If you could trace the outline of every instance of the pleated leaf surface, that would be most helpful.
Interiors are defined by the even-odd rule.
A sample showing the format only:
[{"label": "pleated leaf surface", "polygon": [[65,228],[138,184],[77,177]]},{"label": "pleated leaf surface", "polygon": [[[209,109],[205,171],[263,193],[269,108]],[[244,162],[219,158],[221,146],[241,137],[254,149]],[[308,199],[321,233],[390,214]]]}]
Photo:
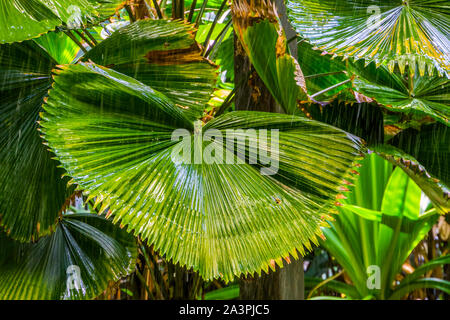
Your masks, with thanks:
[{"label": "pleated leaf surface", "polygon": [[[233,25],[235,32],[252,64],[261,79],[274,98],[280,105],[287,114],[295,114],[299,111],[297,106],[299,101],[309,100],[302,70],[296,60],[287,52],[286,45],[287,40],[283,30],[278,22],[275,12],[269,1],[262,1],[257,4],[252,2],[250,5],[244,1],[233,3]],[[257,92],[259,88],[255,88]]]},{"label": "pleated leaf surface", "polygon": [[64,23],[68,28],[79,28],[100,18],[100,13],[104,16],[107,14],[114,14],[115,9],[111,9],[117,5],[122,1],[116,0],[13,0],[0,0],[0,24],[2,27],[0,30],[0,44],[7,43],[18,42],[36,37],[53,30]]},{"label": "pleated leaf surface", "polygon": [[403,72],[407,64],[413,73],[423,75],[427,72],[431,75],[435,74],[435,68],[441,74],[449,74],[450,68],[450,44],[448,36],[450,32],[450,7],[447,0],[395,0],[389,1],[377,0],[292,0],[288,2],[289,16],[296,30],[320,50],[330,54],[359,59],[386,65],[392,72],[397,64]]},{"label": "pleated leaf surface", "polygon": [[[331,126],[296,116],[254,112],[233,112],[210,121],[203,127],[188,118],[189,113],[179,108],[167,97],[130,77],[100,66],[82,63],[77,65],[65,66],[56,71],[57,75],[43,114],[42,129],[46,140],[76,184],[105,208],[110,208],[116,219],[153,245],[169,259],[195,269],[206,279],[221,277],[228,281],[237,275],[267,270],[290,254],[297,256],[296,249],[304,253],[303,245],[310,249],[310,241],[315,242],[329,210],[342,190],[342,184],[351,181],[350,171],[362,148],[359,139]],[[195,160],[195,152],[191,152],[190,161],[179,161],[180,147],[187,146],[211,156],[203,161]],[[264,143],[263,135],[231,130],[267,129],[268,140]],[[261,145],[255,150],[266,153],[254,163],[250,160],[255,151],[251,144]],[[172,133],[176,128],[189,141],[172,139]],[[263,175],[261,170],[270,163],[275,164],[271,175]],[[235,139],[232,148],[220,139],[219,135]],[[208,139],[199,139],[199,131],[204,132]],[[226,164],[220,159],[230,159],[232,163]],[[243,135],[247,135],[248,144],[241,139]],[[280,150],[268,148],[278,145]]]},{"label": "pleated leaf surface", "polygon": [[0,220],[0,224],[12,238],[22,241],[28,241],[50,233],[67,198],[72,192],[66,188],[68,178],[61,178],[65,170],[58,168],[59,163],[51,158],[55,156],[45,147],[38,131],[39,114],[42,110],[43,100],[51,86],[51,69],[56,65],[56,61],[31,40],[21,43],[0,45]]},{"label": "pleated leaf surface", "polygon": [[103,217],[86,211],[77,211],[77,213],[70,212],[64,213],[54,233],[44,237],[35,243],[20,243],[7,237],[4,233],[0,233],[0,300],[69,300],[92,299],[98,296],[107,288],[109,281],[117,281],[131,272],[135,266],[137,255],[136,241],[133,236],[122,230]]},{"label": "pleated leaf surface", "polygon": [[98,64],[109,67],[124,74],[131,76],[165,95],[181,108],[191,111],[193,120],[201,117],[207,103],[210,99],[213,92],[218,75],[217,66],[202,56],[201,46],[195,41],[195,30],[193,25],[178,21],[156,20],[142,20],[118,30],[110,37],[88,52],[84,60],[90,60]]}]

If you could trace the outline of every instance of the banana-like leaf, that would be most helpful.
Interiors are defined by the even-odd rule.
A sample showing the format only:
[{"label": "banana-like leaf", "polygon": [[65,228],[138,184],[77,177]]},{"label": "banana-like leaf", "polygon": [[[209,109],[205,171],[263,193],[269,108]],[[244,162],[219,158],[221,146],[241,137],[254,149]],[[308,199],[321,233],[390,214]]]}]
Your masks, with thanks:
[{"label": "banana-like leaf", "polygon": [[374,62],[378,65],[385,64],[392,72],[397,63],[402,73],[407,64],[412,74],[417,73],[423,76],[428,69],[430,77],[436,68],[440,74],[450,74],[450,45],[448,35],[450,31],[450,7],[447,0],[394,0],[390,1],[378,0],[292,0],[288,1],[289,15],[297,31],[306,38],[320,50],[335,55],[360,59],[365,59],[367,63]]},{"label": "banana-like leaf", "polygon": [[306,93],[307,91],[303,74],[298,63],[291,55],[286,52],[286,38],[281,26],[277,21],[276,11],[272,6],[269,0],[261,0],[257,5],[252,2],[250,6],[246,1],[235,2],[232,7],[233,13],[233,24],[235,33],[239,38],[244,49],[256,71],[274,98],[280,105],[287,114],[298,114],[298,102],[310,100]]},{"label": "banana-like leaf", "polygon": [[377,252],[377,261],[376,265],[380,266],[381,274],[381,281],[384,285],[382,289],[382,295],[387,297],[392,282],[411,252],[428,232],[437,220],[437,215],[420,217],[421,190],[408,175],[400,168],[396,168],[392,174],[386,187],[381,207],[383,215],[378,235]]},{"label": "banana-like leaf", "polygon": [[354,89],[358,92],[373,99],[387,109],[408,114],[417,114],[431,117],[443,123],[448,126],[450,114],[450,79],[441,77],[419,76],[418,74],[405,80],[403,76],[397,73],[390,73],[387,68],[383,66],[376,68],[373,63],[365,67],[360,61],[355,63],[349,63],[349,71],[353,72],[356,76],[353,81]]},{"label": "banana-like leaf", "polygon": [[191,111],[193,120],[201,117],[207,103],[210,99],[218,76],[217,67],[201,55],[201,48],[195,40],[195,29],[192,25],[179,21],[153,20],[142,20],[115,31],[110,37],[88,52],[85,56],[85,61],[91,60],[98,64],[110,67],[124,74],[131,76],[165,95],[182,108]]},{"label": "banana-like leaf", "polygon": [[54,157],[43,144],[38,131],[38,125],[39,113],[42,109],[43,100],[51,86],[51,70],[57,64],[45,51],[31,40],[21,43],[0,45],[0,209],[1,225],[12,238],[22,241],[28,241],[50,233],[67,198],[72,192],[65,187],[70,179],[60,177],[65,173],[63,169],[57,167],[60,163],[50,158]]},{"label": "banana-like leaf", "polygon": [[[350,167],[359,156],[361,147],[358,139],[336,128],[300,117],[267,113],[247,112],[232,112],[208,122],[203,129],[188,119],[184,110],[175,106],[167,97],[130,77],[100,66],[82,63],[77,65],[63,66],[58,72],[43,114],[42,130],[48,143],[75,182],[105,208],[110,208],[118,220],[153,245],[169,259],[197,270],[206,279],[222,277],[227,281],[240,274],[258,272],[282,263],[282,257],[297,256],[296,248],[303,254],[303,246],[310,248],[310,241],[315,242],[327,215],[321,216],[334,202],[343,182],[351,180]],[[264,144],[264,136],[234,129],[267,129],[267,140]],[[172,138],[175,129],[181,129],[181,136],[194,139],[187,143]],[[182,162],[178,156],[186,146],[193,151]],[[250,159],[255,153],[252,145],[259,146],[259,158],[253,165]],[[219,139],[218,135],[232,139],[233,148]],[[204,154],[211,155],[202,161],[197,157]],[[272,176],[261,174],[266,169]],[[264,168],[272,160],[272,168]],[[200,132],[206,132],[203,141]]]},{"label": "banana-like leaf", "polygon": [[218,49],[215,62],[220,65],[221,71],[226,71],[226,76],[227,80],[234,83],[234,37],[229,37],[221,43]]},{"label": "banana-like leaf", "polygon": [[351,192],[345,195],[349,198],[340,200],[344,205],[336,219],[331,225],[331,229],[324,229],[324,233],[327,239],[321,244],[338,262],[343,268],[351,279],[356,290],[350,297],[354,299],[360,299],[370,294],[370,291],[366,284],[367,276],[366,270],[368,266],[376,264],[376,233],[377,229],[372,221],[365,219],[344,208],[349,204],[354,205],[376,211],[380,210],[384,191],[388,181],[389,177],[392,172],[392,165],[371,153],[362,163],[361,161],[362,166],[359,170],[360,175],[354,186],[350,187]]},{"label": "banana-like leaf", "polygon": [[[0,24],[2,27],[0,30],[0,44],[18,42],[37,37],[42,34],[46,33],[65,23],[68,28],[78,28],[91,21],[96,20],[99,16],[97,9],[101,9],[102,4],[110,6],[112,2],[118,4],[119,0],[17,0],[0,0]],[[100,11],[104,14],[113,12],[109,6]]]},{"label": "banana-like leaf", "polygon": [[40,239],[35,243],[20,243],[8,238],[4,233],[0,233],[0,300],[66,300],[93,299],[103,292],[107,288],[109,281],[117,281],[131,272],[134,268],[137,256],[137,249],[136,242],[133,236],[122,230],[103,217],[89,212],[79,212],[75,213],[71,212],[63,214],[54,233]]},{"label": "banana-like leaf", "polygon": [[[391,285],[396,274],[401,271],[401,266],[414,248],[437,220],[437,214],[423,215],[420,210],[421,190],[399,167],[392,171],[392,165],[375,154],[372,154],[362,162],[361,174],[347,200],[343,200],[344,206],[330,229],[324,228],[326,240],[320,242],[337,260],[351,279],[359,295],[351,297],[359,299],[370,295],[383,299],[392,295]],[[380,267],[380,290],[369,289],[367,285],[369,267],[374,265]],[[358,213],[353,213],[360,208],[364,208]]]},{"label": "banana-like leaf", "polygon": [[[226,23],[217,23],[215,24],[211,23],[207,23],[205,24],[201,24],[198,28],[195,38],[197,42],[202,43],[204,43],[207,37],[210,41],[218,38],[218,37],[226,25]],[[225,33],[223,41],[229,38],[232,33],[232,29],[228,29]],[[211,28],[213,28],[213,30],[209,38],[208,37],[209,31],[210,33]]]},{"label": "banana-like leaf", "polygon": [[387,296],[390,289],[390,285],[394,280],[395,276],[412,251],[428,232],[437,220],[437,215],[422,215],[420,210],[421,190],[413,180],[400,168],[396,168],[392,174],[386,187],[381,207],[383,214],[378,235],[377,252],[377,261],[376,265],[380,266],[381,274],[381,283],[385,284],[382,290],[382,296]]}]

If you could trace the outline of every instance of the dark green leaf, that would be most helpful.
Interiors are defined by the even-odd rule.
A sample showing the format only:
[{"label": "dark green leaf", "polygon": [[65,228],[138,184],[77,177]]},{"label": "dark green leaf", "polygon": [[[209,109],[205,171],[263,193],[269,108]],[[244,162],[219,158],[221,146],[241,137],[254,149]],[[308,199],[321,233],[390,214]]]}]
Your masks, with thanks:
[{"label": "dark green leaf", "polygon": [[107,287],[110,281],[117,281],[131,272],[134,268],[137,255],[137,249],[135,239],[130,235],[102,217],[88,212],[84,213],[68,213],[64,214],[54,233],[40,239],[37,243],[21,244],[6,237],[4,233],[0,233],[0,300],[26,300],[93,299],[103,292]]},{"label": "dark green leaf", "polygon": [[62,179],[64,170],[56,167],[60,164],[52,158],[52,153],[48,152],[39,135],[37,122],[41,111],[43,100],[51,86],[51,69],[57,64],[43,49],[31,40],[20,44],[0,45],[0,208],[1,224],[12,238],[24,241],[28,241],[49,233],[51,228],[56,222],[58,215],[71,191],[66,189],[68,178]]},{"label": "dark green leaf", "polygon": [[428,116],[443,123],[448,126],[450,114],[450,80],[446,78],[423,76],[416,75],[407,79],[397,73],[390,73],[386,67],[381,66],[377,69],[373,63],[365,67],[361,62],[349,63],[349,71],[354,72],[356,76],[353,81],[354,89],[364,95],[373,99],[384,107],[393,111],[405,113],[406,115],[417,114],[423,117]]},{"label": "dark green leaf", "polygon": [[380,0],[290,0],[288,4],[290,17],[297,31],[306,38],[320,50],[330,54],[359,59],[365,59],[367,63],[373,61],[378,65],[383,64],[389,67],[392,72],[397,63],[402,73],[407,64],[413,74],[417,67],[422,77],[427,69],[430,76],[435,68],[441,73],[450,73],[450,63],[449,58],[450,46],[448,38],[450,22],[450,7],[447,0],[394,0],[390,1]]},{"label": "dark green leaf", "polygon": [[109,6],[118,4],[119,0],[16,0],[1,0],[0,23],[2,27],[0,30],[0,44],[6,43],[17,42],[37,37],[42,34],[46,33],[65,23],[70,28],[79,28],[89,22],[96,21],[99,17],[99,13],[96,9],[102,9],[101,4],[105,4],[102,13],[113,13]]},{"label": "dark green leaf", "polygon": [[447,186],[438,179],[437,179],[430,174],[425,167],[420,164],[415,158],[401,150],[388,145],[379,145],[375,147],[372,147],[379,155],[395,165],[403,169],[415,182],[429,198],[431,200],[438,211],[444,214],[450,212],[450,192]]},{"label": "dark green leaf", "polygon": [[191,112],[190,119],[197,119],[202,116],[206,103],[210,100],[215,84],[217,76],[217,67],[201,55],[201,49],[194,39],[194,26],[179,21],[153,20],[142,20],[120,29],[113,33],[113,35],[88,52],[85,56],[86,61],[90,60],[101,65],[110,67],[124,74],[131,76],[165,95],[181,108]]},{"label": "dark green leaf", "polygon": [[[323,55],[318,51],[312,49],[312,46],[305,41],[301,41],[298,46],[298,61],[305,77],[306,86],[310,94],[314,94],[349,79],[346,70],[346,64],[340,59],[331,59],[331,56],[327,55]],[[350,83],[347,83],[316,97],[315,99],[321,101],[326,101],[333,100],[334,96],[344,89],[352,87]]]},{"label": "dark green leaf", "polygon": [[410,128],[401,132],[389,141],[389,144],[401,149],[415,158],[433,175],[442,181],[446,186],[450,185],[450,170],[449,166],[450,148],[450,129],[448,126],[438,123],[430,125],[424,125],[417,129]]},{"label": "dark green leaf", "polygon": [[383,114],[380,107],[373,103],[350,103],[337,99],[327,104],[323,105],[315,104],[303,104],[302,109],[305,114],[312,119],[327,123],[362,138],[370,145],[382,143],[384,142],[384,137]]}]

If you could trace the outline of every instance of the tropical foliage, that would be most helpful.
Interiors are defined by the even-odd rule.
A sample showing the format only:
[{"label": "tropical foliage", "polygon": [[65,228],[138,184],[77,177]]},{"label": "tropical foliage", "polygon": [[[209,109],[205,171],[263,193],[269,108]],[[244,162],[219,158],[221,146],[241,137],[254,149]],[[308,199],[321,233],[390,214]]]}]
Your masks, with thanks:
[{"label": "tropical foliage", "polygon": [[[337,292],[350,299],[402,299],[415,290],[427,288],[450,294],[449,281],[424,275],[449,263],[448,248],[439,248],[440,257],[415,265],[414,271],[398,280],[402,267],[437,222],[450,211],[449,172],[449,9],[447,1],[333,1],[287,0],[288,16],[298,35],[288,40],[279,6],[268,0],[211,1],[126,1],[104,0],[42,1],[1,0],[0,61],[0,299],[84,299],[121,297],[159,299],[233,299],[240,292],[235,279],[272,272],[320,245],[338,262],[340,273],[331,279],[308,277],[306,283],[310,293]],[[257,101],[266,89],[281,112],[243,111],[235,97],[245,92],[249,101]],[[367,269],[378,265],[382,276],[376,289],[368,288]],[[233,67],[239,56],[249,60],[250,72]],[[194,154],[185,156],[185,141]],[[198,162],[196,151],[209,156]]]},{"label": "tropical foliage", "polygon": [[[324,231],[327,240],[322,243],[325,249],[335,257],[351,280],[352,285],[332,280],[323,285],[344,294],[347,298],[358,299],[374,298],[383,299],[398,299],[419,288],[438,288],[446,292],[450,291],[450,282],[440,279],[420,277],[436,265],[449,263],[450,256],[446,256],[427,262],[399,281],[397,275],[415,247],[436,222],[439,216],[434,209],[426,210],[428,206],[423,205],[425,199],[420,189],[407,175],[401,168],[392,169],[392,165],[387,161],[372,153],[364,162],[363,166],[360,170],[360,176],[344,205],[330,228]],[[321,283],[322,279],[308,278],[308,285]],[[379,280],[367,278],[368,271],[379,277]]]}]

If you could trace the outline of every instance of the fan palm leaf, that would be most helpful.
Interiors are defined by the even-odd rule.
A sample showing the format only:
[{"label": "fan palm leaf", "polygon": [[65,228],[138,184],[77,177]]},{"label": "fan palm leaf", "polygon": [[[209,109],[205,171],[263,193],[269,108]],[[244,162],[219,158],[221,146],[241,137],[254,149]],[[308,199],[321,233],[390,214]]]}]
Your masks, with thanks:
[{"label": "fan palm leaf", "polygon": [[102,293],[107,287],[110,281],[117,281],[122,277],[127,275],[134,269],[137,256],[137,248],[136,241],[133,236],[122,230],[103,217],[83,210],[76,210],[76,212],[69,211],[63,214],[54,232],[40,239],[35,243],[22,243],[9,239],[4,233],[0,233],[0,300],[28,300],[93,299]]},{"label": "fan palm leaf", "polygon": [[286,43],[287,40],[283,30],[277,20],[276,11],[272,3],[268,0],[261,1],[252,1],[248,3],[245,1],[234,2],[232,7],[233,15],[233,25],[235,32],[252,64],[261,79],[274,98],[280,105],[287,114],[294,114],[298,113],[298,102],[310,100],[307,94],[307,90],[304,77],[301,68],[295,59],[287,52]]},{"label": "fan palm leaf", "polygon": [[36,37],[53,30],[64,23],[68,28],[78,28],[84,25],[88,22],[92,22],[99,19],[101,14],[104,19],[106,16],[114,14],[116,7],[123,1],[119,0],[20,0],[0,0],[0,24],[3,26],[0,31],[0,44],[7,43],[18,42]]},{"label": "fan palm leaf", "polygon": [[84,57],[84,61],[92,61],[98,64],[109,67],[124,74],[131,76],[165,95],[182,108],[192,113],[192,120],[201,117],[214,89],[218,75],[216,66],[201,55],[202,49],[195,40],[195,29],[193,25],[178,21],[156,20],[142,20],[118,30],[110,37],[88,52]]},{"label": "fan palm leaf", "polygon": [[409,115],[417,115],[423,117],[428,116],[448,126],[450,114],[450,80],[444,77],[435,77],[415,75],[406,79],[397,73],[390,73],[386,67],[381,66],[377,69],[373,63],[365,67],[360,61],[355,63],[350,63],[348,70],[355,75],[353,82],[354,89],[358,92],[373,99],[387,109]]},{"label": "fan palm leaf", "polygon": [[448,38],[450,21],[450,8],[447,1],[423,0],[397,0],[389,1],[375,0],[291,0],[288,4],[290,17],[297,31],[312,43],[318,49],[327,53],[347,58],[364,59],[367,63],[374,62],[378,65],[384,64],[392,72],[397,63],[402,73],[408,64],[411,74],[418,73],[423,76],[427,70],[431,77],[436,68],[440,74],[448,74],[450,70],[450,43]]},{"label": "fan palm leaf", "polygon": [[52,159],[53,155],[44,146],[37,130],[38,126],[39,114],[42,110],[43,100],[51,86],[51,70],[57,63],[50,55],[34,42],[30,40],[22,43],[0,45],[0,178],[0,209],[1,225],[11,238],[23,241],[28,241],[50,233],[57,221],[59,213],[62,209],[67,197],[71,196],[72,190],[66,188],[68,178],[60,179],[65,170],[58,168],[59,163]]},{"label": "fan palm leaf", "polygon": [[[310,248],[310,241],[315,242],[329,210],[342,190],[341,185],[351,180],[350,167],[360,155],[361,145],[358,139],[336,128],[300,117],[257,112],[232,112],[207,123],[203,129],[235,139],[238,151],[232,150],[216,139],[196,140],[201,128],[190,120],[188,111],[178,107],[167,97],[134,79],[109,69],[93,64],[82,63],[77,65],[63,66],[55,71],[57,75],[43,114],[42,130],[48,143],[75,183],[104,208],[109,208],[115,214],[115,222],[119,221],[151,243],[169,259],[195,269],[207,280],[218,276],[230,281],[236,275],[267,270],[290,254],[297,256],[296,249],[303,253],[302,245]],[[268,154],[256,163],[250,164],[252,150],[240,139],[243,133],[229,129],[251,129],[279,130],[279,152],[271,151],[271,139],[261,147]],[[173,153],[183,142],[171,139],[175,129],[182,129],[186,137],[192,137],[191,148],[213,148],[217,158],[211,164],[178,162],[173,159]],[[279,153],[279,167],[271,177],[260,173],[265,161],[274,160]],[[262,144],[262,136],[248,134],[250,144]],[[225,158],[233,160],[233,166],[220,161]]]}]

